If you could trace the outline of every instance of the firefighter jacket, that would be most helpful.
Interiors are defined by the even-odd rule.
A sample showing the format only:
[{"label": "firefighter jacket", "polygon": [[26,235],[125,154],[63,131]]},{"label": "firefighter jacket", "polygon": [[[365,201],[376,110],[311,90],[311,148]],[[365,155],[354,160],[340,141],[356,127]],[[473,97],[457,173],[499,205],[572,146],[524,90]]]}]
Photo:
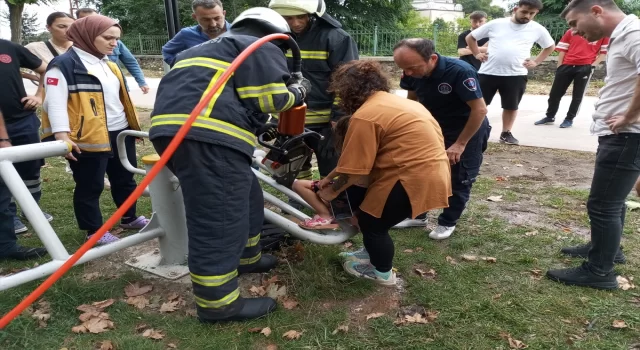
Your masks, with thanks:
[{"label": "firefighter jacket", "polygon": [[[244,61],[214,97],[200,113],[186,137],[187,139],[218,144],[232,148],[251,156],[257,144],[255,134],[257,130],[266,120],[265,116],[269,113],[278,113],[303,103],[302,97],[296,88],[289,89],[285,84],[290,77],[283,51],[272,43],[267,43],[259,48]],[[179,54],[170,72],[162,78],[158,88],[154,109],[151,115],[150,139],[165,136],[173,137],[188,118],[193,109],[205,95],[207,95],[236,57],[258,38],[244,35],[227,34],[186,50]]]},{"label": "firefighter jacket", "polygon": [[[330,121],[337,121],[342,115],[337,107],[337,102],[333,93],[326,92],[329,86],[331,75],[340,63],[359,59],[357,45],[347,32],[341,29],[341,25],[338,21],[325,13],[322,17],[313,17],[309,28],[303,34],[294,36],[301,51],[303,76],[310,81],[312,88],[306,99],[308,109],[306,117],[306,127],[326,127]],[[291,52],[287,51],[287,55],[290,68],[292,63]]]},{"label": "firefighter jacket", "polygon": [[[99,79],[89,73],[80,58],[74,50],[69,50],[68,52],[55,58],[48,64],[48,69],[59,67],[68,85],[69,97],[67,104],[70,132],[69,138],[84,152],[92,152],[96,153],[112,151],[107,122],[106,109],[102,86]],[[137,113],[126,88],[124,76],[116,63],[109,61],[108,66],[120,82],[120,100],[124,107],[126,118],[131,129],[140,130]],[[42,140],[47,141],[52,140],[53,136],[48,114],[42,110]]]}]

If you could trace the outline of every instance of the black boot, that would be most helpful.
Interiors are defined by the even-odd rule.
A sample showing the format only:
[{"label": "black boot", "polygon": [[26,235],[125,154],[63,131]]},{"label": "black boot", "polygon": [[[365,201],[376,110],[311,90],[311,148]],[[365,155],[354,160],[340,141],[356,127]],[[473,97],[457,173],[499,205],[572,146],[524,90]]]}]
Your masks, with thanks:
[{"label": "black boot", "polygon": [[268,254],[262,254],[260,260],[254,264],[248,265],[240,265],[238,268],[238,274],[253,273],[259,273],[268,272],[277,266],[278,262],[277,258],[275,256]]},{"label": "black boot", "polygon": [[616,274],[613,272],[603,276],[593,273],[589,267],[587,262],[584,262],[583,264],[577,267],[571,268],[552,270],[547,271],[546,276],[550,279],[568,285],[572,285],[585,287],[589,287],[597,289],[618,289],[618,284]]},{"label": "black boot", "polygon": [[272,312],[277,308],[277,304],[275,300],[271,298],[265,297],[245,299],[241,297],[239,297],[234,304],[236,304],[239,310],[230,316],[220,317],[216,317],[205,311],[207,309],[197,308],[197,312],[199,320],[204,323],[214,323],[223,322],[242,321],[256,319],[264,316]]},{"label": "black boot", "polygon": [[3,256],[0,256],[0,259],[27,260],[36,259],[46,256],[48,253],[45,248],[30,248],[22,246],[17,246],[15,250]]},{"label": "black boot", "polygon": [[[578,258],[588,259],[588,254],[590,249],[592,245],[591,242],[585,244],[572,247],[566,247],[561,249],[562,253],[571,257],[580,257]],[[614,259],[614,263],[619,264],[625,264],[626,259],[622,251],[622,247],[620,247]]]}]

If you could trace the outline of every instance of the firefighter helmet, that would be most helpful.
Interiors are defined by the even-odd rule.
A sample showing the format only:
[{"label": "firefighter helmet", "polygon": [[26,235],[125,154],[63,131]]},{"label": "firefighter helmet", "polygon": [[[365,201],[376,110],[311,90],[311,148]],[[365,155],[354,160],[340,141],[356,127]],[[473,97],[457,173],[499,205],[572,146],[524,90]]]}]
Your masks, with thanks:
[{"label": "firefighter helmet", "polygon": [[319,17],[322,17],[326,10],[326,5],[324,0],[270,0],[269,4],[268,6],[283,16],[293,16],[307,14],[315,14]]},{"label": "firefighter helmet", "polygon": [[291,32],[289,25],[280,14],[271,9],[263,7],[255,7],[244,11],[234,20],[230,27],[232,33],[248,35],[258,37],[262,37],[267,35],[280,33],[285,34],[290,34]]}]

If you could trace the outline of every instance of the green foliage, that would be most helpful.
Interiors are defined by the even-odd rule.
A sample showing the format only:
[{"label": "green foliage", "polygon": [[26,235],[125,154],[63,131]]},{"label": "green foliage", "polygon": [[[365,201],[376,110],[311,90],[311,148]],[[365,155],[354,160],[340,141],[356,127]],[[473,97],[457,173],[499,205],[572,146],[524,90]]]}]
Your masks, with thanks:
[{"label": "green foliage", "polygon": [[465,15],[467,15],[475,11],[483,11],[487,13],[489,17],[493,18],[497,18],[504,17],[505,9],[499,6],[491,5],[492,0],[457,0],[456,3],[461,4],[463,8]]},{"label": "green foliage", "polygon": [[427,17],[421,16],[418,11],[413,10],[408,13],[406,20],[404,22],[398,23],[398,29],[405,30],[412,30],[421,28],[425,28],[430,26],[431,22]]},{"label": "green foliage", "polygon": [[348,1],[332,0],[325,0],[327,7],[327,12],[341,22],[346,29],[356,30],[371,29],[374,25],[381,29],[397,29],[399,23],[405,23],[412,15],[413,9],[411,0],[352,0]]}]

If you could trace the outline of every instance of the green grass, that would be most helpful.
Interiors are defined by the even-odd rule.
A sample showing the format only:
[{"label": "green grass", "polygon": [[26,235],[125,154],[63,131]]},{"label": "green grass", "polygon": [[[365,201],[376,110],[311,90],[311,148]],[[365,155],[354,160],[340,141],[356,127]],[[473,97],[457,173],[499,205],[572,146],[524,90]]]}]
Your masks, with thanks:
[{"label": "green grass", "polygon": [[[0,349],[92,349],[103,340],[111,340],[115,349],[166,349],[171,342],[179,349],[265,349],[268,344],[276,344],[279,349],[509,349],[509,343],[499,335],[504,332],[525,343],[532,349],[628,349],[631,344],[640,342],[640,305],[629,302],[639,290],[606,292],[565,286],[535,276],[532,270],[542,270],[541,275],[549,268],[578,265],[579,259],[568,260],[558,253],[562,246],[582,242],[584,238],[558,229],[539,227],[534,224],[561,221],[584,229],[588,226],[582,206],[588,193],[583,190],[559,188],[550,183],[522,180],[498,182],[490,175],[481,177],[475,186],[471,202],[451,240],[440,242],[429,240],[422,229],[393,231],[396,255],[394,265],[404,282],[403,291],[377,287],[365,281],[352,278],[342,271],[336,254],[344,247],[304,244],[303,260],[281,264],[273,274],[287,285],[289,296],[298,300],[299,306],[292,310],[281,309],[266,318],[250,322],[205,326],[184,312],[193,306],[188,304],[175,313],[163,314],[149,308],[140,311],[125,303],[123,289],[129,282],[150,281],[156,286],[150,295],[164,298],[169,290],[177,290],[190,302],[190,285],[145,278],[142,273],[130,270],[113,278],[108,273],[89,283],[82,279],[83,272],[106,262],[101,260],[74,268],[44,295],[52,310],[48,325],[42,329],[27,313],[22,315],[0,333]],[[44,191],[42,206],[56,217],[52,224],[69,251],[73,252],[83,241],[83,233],[77,230],[71,203],[73,184],[60,159],[49,159],[50,168],[43,169]],[[101,334],[73,334],[70,329],[79,323],[77,305],[115,298],[117,302],[106,310],[115,324],[115,329]],[[640,243],[637,232],[640,216],[634,211],[627,216],[624,244],[629,262],[616,268],[624,276],[639,276]],[[536,223],[518,226],[509,224],[504,215],[498,215],[499,207],[485,200],[489,195],[504,195],[501,205],[516,206],[523,197],[527,193],[527,202],[534,211],[540,209]],[[440,312],[435,322],[427,324],[395,326],[397,307],[418,305]],[[2,292],[0,311],[6,313],[39,284],[35,282]],[[135,329],[141,322],[166,333],[165,339],[157,341],[144,338]],[[106,191],[101,200],[105,217],[116,209]],[[31,267],[34,263],[1,262],[0,267],[6,272],[14,268]],[[495,263],[462,260],[463,254],[497,258]],[[425,279],[414,272],[415,268],[433,269],[438,273],[434,279]],[[287,341],[281,336],[290,329],[304,332],[299,340]],[[247,332],[253,327],[270,327],[273,333],[268,337]],[[144,197],[139,203],[139,214],[150,215],[150,200]],[[492,155],[510,151],[492,145],[485,161],[493,163]],[[629,328],[616,330],[610,326],[614,320],[624,320]],[[383,311],[385,316],[367,321],[366,314]],[[332,334],[337,326],[349,324],[349,332]],[[22,243],[36,245],[39,240],[34,236],[20,239]],[[152,153],[148,141],[140,154]],[[355,237],[353,247],[358,247],[362,239]],[[446,261],[448,256],[456,259],[457,265]],[[535,236],[524,235],[534,230],[539,231]],[[579,337],[570,345],[570,337]]]}]

